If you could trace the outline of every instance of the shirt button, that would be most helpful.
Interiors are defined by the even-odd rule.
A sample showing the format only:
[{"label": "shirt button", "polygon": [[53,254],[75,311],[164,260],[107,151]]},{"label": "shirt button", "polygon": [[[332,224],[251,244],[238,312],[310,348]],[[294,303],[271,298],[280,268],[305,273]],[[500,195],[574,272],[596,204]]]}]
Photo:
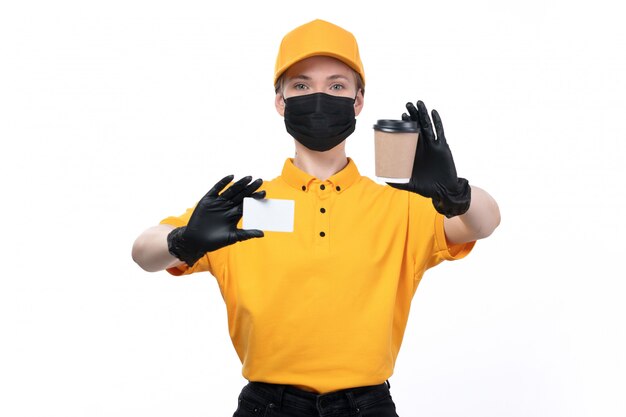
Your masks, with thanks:
[{"label": "shirt button", "polygon": [[325,208],[321,208],[320,211],[321,213],[325,213],[326,212]]},{"label": "shirt button", "polygon": [[303,192],[304,191],[306,191],[306,187],[304,184],[302,187]]},{"label": "shirt button", "polygon": [[320,187],[321,190],[325,190],[325,185],[323,184],[321,184]]},{"label": "shirt button", "polygon": [[336,189],[338,191],[342,190],[341,189],[340,186],[337,186]]},{"label": "shirt button", "polygon": [[320,236],[323,237],[325,236],[325,232],[321,231],[323,232],[320,232]]}]

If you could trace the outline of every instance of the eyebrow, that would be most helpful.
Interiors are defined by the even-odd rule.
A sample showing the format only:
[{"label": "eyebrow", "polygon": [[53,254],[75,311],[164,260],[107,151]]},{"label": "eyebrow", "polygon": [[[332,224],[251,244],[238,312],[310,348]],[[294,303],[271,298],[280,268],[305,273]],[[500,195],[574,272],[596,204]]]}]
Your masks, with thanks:
[{"label": "eyebrow", "polygon": [[327,79],[329,80],[342,79],[349,80],[348,77],[347,77],[343,75],[337,74],[338,75],[333,75],[328,77]]},{"label": "eyebrow", "polygon": [[303,74],[292,77],[287,78],[290,80],[304,80],[308,81],[312,80],[312,78],[308,76],[304,75],[301,75]]}]

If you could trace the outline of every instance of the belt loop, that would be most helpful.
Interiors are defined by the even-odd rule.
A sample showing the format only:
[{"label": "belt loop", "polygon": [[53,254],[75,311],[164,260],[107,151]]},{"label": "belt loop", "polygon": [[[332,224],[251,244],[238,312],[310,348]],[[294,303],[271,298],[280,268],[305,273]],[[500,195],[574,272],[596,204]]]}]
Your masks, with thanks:
[{"label": "belt loop", "polygon": [[281,384],[277,387],[277,397],[276,402],[277,400],[277,406],[280,408],[278,409],[282,409],[282,402],[283,396],[286,386],[287,385]]},{"label": "belt loop", "polygon": [[389,380],[386,380],[386,381],[388,388],[389,390],[390,388],[390,384]]},{"label": "belt loop", "polygon": [[351,391],[346,391],[346,393],[345,393],[348,398],[350,404],[353,410],[359,412],[360,410],[357,406],[355,399],[354,401],[353,392]]}]

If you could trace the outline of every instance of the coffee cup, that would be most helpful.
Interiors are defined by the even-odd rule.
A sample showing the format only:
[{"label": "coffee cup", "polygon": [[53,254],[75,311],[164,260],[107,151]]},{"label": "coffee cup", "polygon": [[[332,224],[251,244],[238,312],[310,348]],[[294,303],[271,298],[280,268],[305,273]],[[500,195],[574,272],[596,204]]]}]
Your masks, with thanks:
[{"label": "coffee cup", "polygon": [[381,119],[373,126],[375,139],[375,175],[382,181],[402,183],[408,182],[411,176],[415,154],[419,136],[419,129],[416,121],[411,121],[387,119]]}]

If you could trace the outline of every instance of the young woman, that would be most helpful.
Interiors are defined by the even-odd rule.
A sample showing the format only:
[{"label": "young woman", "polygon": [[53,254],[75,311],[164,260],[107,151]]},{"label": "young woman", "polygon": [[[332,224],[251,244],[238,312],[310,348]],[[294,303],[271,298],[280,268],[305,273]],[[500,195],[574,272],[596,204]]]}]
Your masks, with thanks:
[{"label": "young woman", "polygon": [[[242,374],[249,382],[241,392],[235,416],[397,416],[389,383],[404,334],[411,301],[424,272],[443,261],[464,258],[478,240],[489,236],[501,221],[497,204],[486,192],[458,177],[438,113],[432,112],[434,127],[423,103],[407,104],[408,113],[402,118],[417,122],[421,130],[412,177],[408,184],[381,185],[360,174],[354,161],[346,156],[345,141],[354,130],[357,117],[363,108],[365,78],[356,40],[350,32],[328,22],[316,20],[296,28],[282,39],[275,70],[275,108],[284,119],[287,131],[294,137],[295,157],[285,161],[281,175],[270,181],[245,177],[231,184],[233,176],[224,177],[193,207],[181,216],[169,217],[140,235],[133,246],[133,259],[146,271],[166,270],[175,276],[208,270],[216,278],[227,308],[230,337],[243,365]],[[243,198],[294,200],[294,232],[268,232],[240,229]]]}]

